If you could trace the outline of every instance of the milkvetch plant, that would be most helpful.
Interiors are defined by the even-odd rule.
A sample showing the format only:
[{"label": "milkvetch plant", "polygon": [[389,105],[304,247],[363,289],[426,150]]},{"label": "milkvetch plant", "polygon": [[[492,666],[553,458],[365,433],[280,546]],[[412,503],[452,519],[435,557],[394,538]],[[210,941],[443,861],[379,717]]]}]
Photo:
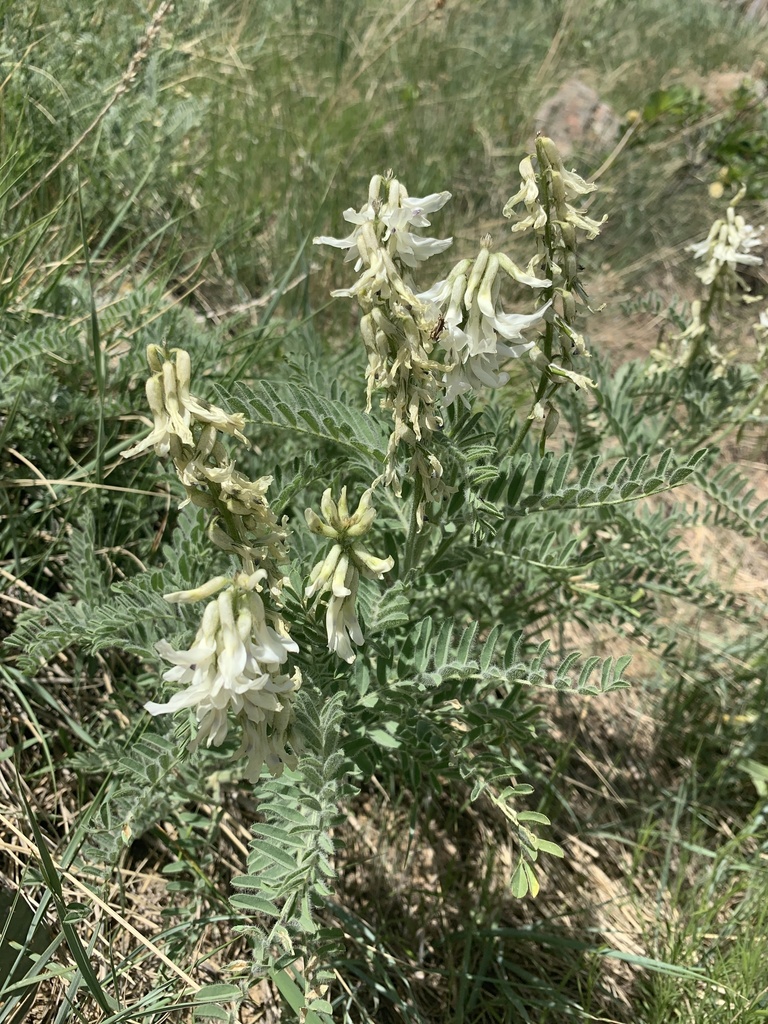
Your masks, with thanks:
[{"label": "milkvetch plant", "polygon": [[[323,929],[333,921],[337,842],[356,793],[375,777],[414,794],[414,815],[447,799],[491,807],[515,851],[507,883],[515,897],[538,894],[549,856],[564,852],[545,832],[550,819],[530,804],[530,755],[538,714],[526,695],[535,686],[595,695],[624,686],[628,659],[568,650],[568,624],[619,623],[646,643],[669,643],[658,622],[655,585],[717,605],[724,597],[679,550],[675,515],[631,503],[667,490],[697,473],[705,454],[691,450],[682,461],[658,443],[680,393],[679,378],[661,375],[666,387],[648,396],[646,368],[614,375],[588,345],[587,249],[605,222],[584,209],[596,187],[565,166],[551,139],[538,138],[534,152],[523,159],[497,228],[448,261],[453,239],[430,236],[452,196],[446,190],[414,198],[392,173],[374,175],[361,204],[344,212],[349,234],[316,237],[316,244],[344,252],[343,282],[333,296],[357,308],[356,352],[345,356],[353,376],[342,382],[319,360],[262,377],[255,362],[228,391],[200,367],[192,345],[154,340],[146,346],[149,432],[123,450],[122,467],[150,458],[170,464],[184,511],[158,565],[72,606],[62,600],[43,615],[21,618],[16,640],[31,659],[65,641],[91,651],[122,645],[156,671],[136,699],[144,738],[132,747],[113,805],[126,843],[161,816],[176,772],[196,773],[211,786],[249,784],[260,809],[246,874],[235,878],[233,903],[253,944],[252,973],[304,968],[306,1009],[327,1020],[337,938]],[[706,260],[708,288],[734,291],[733,269],[754,262],[754,231],[730,213],[693,256]],[[83,553],[95,547],[86,525],[71,541]],[[709,314],[704,304],[691,312],[700,326]],[[722,487],[736,508],[732,482]],[[199,397],[207,385],[216,401]]]}]

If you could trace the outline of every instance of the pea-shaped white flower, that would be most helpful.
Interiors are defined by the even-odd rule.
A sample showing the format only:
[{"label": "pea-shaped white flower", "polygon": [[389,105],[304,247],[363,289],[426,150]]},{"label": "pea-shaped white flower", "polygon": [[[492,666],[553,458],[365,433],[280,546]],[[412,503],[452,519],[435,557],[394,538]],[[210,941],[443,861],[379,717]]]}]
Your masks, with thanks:
[{"label": "pea-shaped white flower", "polygon": [[352,642],[360,647],[365,641],[357,616],[355,607],[360,575],[370,579],[380,579],[395,565],[392,557],[382,559],[374,556],[361,546],[360,539],[369,531],[377,513],[372,504],[372,488],[365,491],[354,514],[349,512],[346,487],[343,487],[337,504],[333,499],[330,488],[324,492],[321,502],[322,518],[309,508],[305,512],[305,518],[311,531],[334,542],[324,557],[312,568],[304,597],[309,600],[330,591],[326,612],[326,626],[329,650],[348,663],[354,662],[356,655]]},{"label": "pea-shaped white flower", "polygon": [[171,714],[183,709],[194,709],[199,726],[191,747],[222,745],[229,732],[232,714],[239,723],[244,737],[240,752],[248,756],[247,777],[255,781],[265,760],[272,774],[280,774],[284,763],[296,763],[291,755],[286,754],[285,745],[292,716],[292,703],[300,683],[298,671],[290,676],[281,671],[289,653],[299,651],[280,616],[273,615],[274,627],[267,624],[265,607],[259,592],[267,574],[263,569],[250,574],[238,573],[235,578],[217,577],[197,589],[165,595],[171,603],[186,603],[214,597],[207,605],[194,641],[188,650],[175,650],[165,639],[156,644],[156,651],[174,666],[164,673],[163,680],[184,686],[165,703],[148,702],[144,708],[152,715]]},{"label": "pea-shaped white flower", "polygon": [[420,294],[418,298],[443,315],[440,342],[451,368],[444,374],[445,404],[449,405],[466,391],[487,387],[496,388],[506,383],[509,375],[500,368],[509,359],[518,358],[535,343],[525,339],[522,332],[540,323],[551,303],[547,303],[532,314],[504,313],[500,303],[500,285],[504,275],[532,289],[542,289],[552,284],[550,280],[537,277],[534,272],[538,264],[535,258],[524,271],[503,253],[492,253],[490,236],[486,236],[476,260],[462,260],[446,279],[438,282],[427,292]]}]

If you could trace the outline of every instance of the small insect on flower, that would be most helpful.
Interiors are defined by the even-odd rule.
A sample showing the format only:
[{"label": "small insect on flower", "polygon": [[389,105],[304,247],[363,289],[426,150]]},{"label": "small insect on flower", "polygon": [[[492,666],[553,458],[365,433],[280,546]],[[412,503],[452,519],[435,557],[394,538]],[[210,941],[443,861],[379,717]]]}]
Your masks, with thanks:
[{"label": "small insect on flower", "polygon": [[429,336],[432,341],[437,341],[445,328],[445,315],[441,312]]}]

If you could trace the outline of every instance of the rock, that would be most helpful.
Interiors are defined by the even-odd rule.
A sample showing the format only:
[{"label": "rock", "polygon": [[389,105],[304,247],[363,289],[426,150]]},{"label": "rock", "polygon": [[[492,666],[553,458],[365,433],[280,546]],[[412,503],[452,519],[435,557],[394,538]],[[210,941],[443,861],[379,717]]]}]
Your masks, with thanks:
[{"label": "rock", "polygon": [[534,129],[553,138],[564,158],[570,156],[574,149],[608,148],[615,142],[621,122],[620,118],[608,104],[602,101],[596,91],[578,78],[573,78],[564,83],[557,92],[540,106],[534,117]]}]

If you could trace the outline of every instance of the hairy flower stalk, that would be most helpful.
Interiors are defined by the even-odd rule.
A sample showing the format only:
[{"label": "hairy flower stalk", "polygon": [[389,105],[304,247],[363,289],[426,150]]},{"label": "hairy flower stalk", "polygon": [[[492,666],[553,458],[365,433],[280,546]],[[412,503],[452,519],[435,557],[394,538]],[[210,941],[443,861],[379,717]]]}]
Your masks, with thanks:
[{"label": "hairy flower stalk", "polygon": [[[188,353],[180,348],[167,352],[154,344],[146,351],[151,374],[145,388],[155,424],[149,436],[122,453],[129,458],[152,448],[160,457],[170,455],[188,501],[210,513],[208,532],[213,544],[237,557],[243,569],[229,576],[218,576],[193,590],[164,595],[170,603],[202,601],[218,595],[206,605],[195,640],[189,649],[177,651],[164,639],[155,646],[160,655],[175,666],[163,675],[164,680],[186,685],[165,704],[150,702],[144,706],[154,716],[194,707],[198,729],[190,748],[218,746],[227,738],[232,716],[239,724],[243,738],[237,757],[246,755],[246,776],[251,782],[259,778],[264,762],[273,776],[281,773],[285,764],[295,764],[295,755],[286,751],[294,718],[293,703],[302,679],[297,669],[291,676],[282,670],[289,654],[299,650],[280,611],[287,555],[285,522],[279,523],[265,496],[272,479],[269,475],[253,481],[239,472],[218,435],[223,432],[248,443],[242,432],[246,418],[240,414],[232,415],[190,394],[191,362]],[[265,605],[262,594],[269,594],[271,606]]]},{"label": "hairy flower stalk", "polygon": [[[594,191],[596,186],[585,181],[574,171],[566,170],[556,146],[548,137],[538,137],[535,157],[526,157],[519,166],[522,182],[519,191],[510,198],[503,210],[505,217],[516,218],[512,232],[532,232],[536,237],[538,250],[535,265],[541,267],[547,279],[544,296],[550,305],[545,314],[547,326],[541,345],[531,346],[530,357],[540,376],[532,411],[525,428],[518,438],[520,444],[530,424],[537,421],[545,423],[551,433],[553,420],[551,399],[559,386],[569,383],[579,388],[594,387],[590,379],[574,370],[574,357],[588,355],[579,323],[585,312],[591,312],[580,276],[577,232],[584,231],[588,239],[596,238],[605,219],[597,221],[580,212],[574,204],[582,197]],[[542,445],[548,433],[542,431]],[[524,212],[517,210],[522,205]]]},{"label": "hairy flower stalk", "polygon": [[307,600],[329,592],[326,613],[326,626],[329,650],[348,663],[352,663],[356,656],[352,643],[360,646],[365,642],[356,612],[356,601],[360,577],[381,580],[384,574],[393,568],[394,561],[392,557],[381,559],[369,553],[361,544],[361,540],[369,531],[376,516],[376,511],[372,504],[372,488],[365,491],[354,513],[349,512],[346,487],[341,490],[338,504],[333,500],[330,488],[324,492],[321,502],[322,518],[309,508],[305,512],[306,521],[311,531],[333,542],[332,547],[311,571],[305,594]]}]

